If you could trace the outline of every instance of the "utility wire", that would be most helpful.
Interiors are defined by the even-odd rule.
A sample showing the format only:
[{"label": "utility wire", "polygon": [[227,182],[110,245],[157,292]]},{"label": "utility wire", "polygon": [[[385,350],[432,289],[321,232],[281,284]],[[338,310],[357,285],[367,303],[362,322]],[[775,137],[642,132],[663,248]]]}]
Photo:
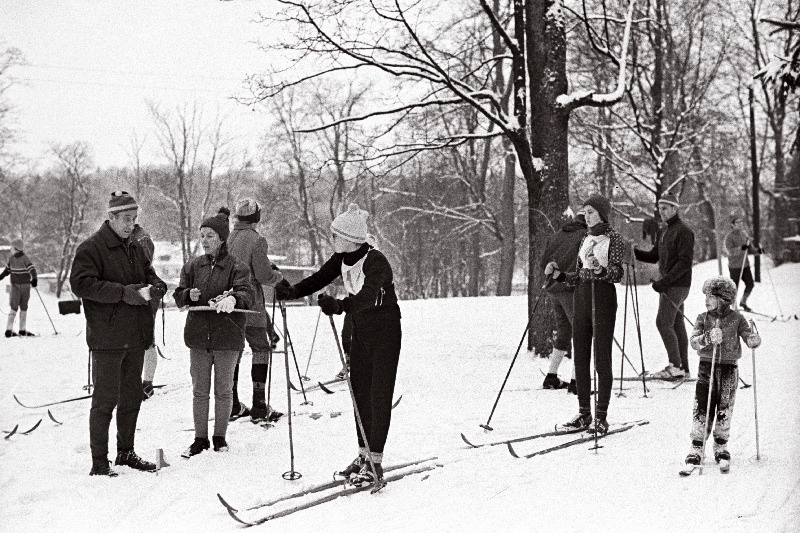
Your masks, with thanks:
[{"label": "utility wire", "polygon": [[159,77],[174,78],[189,78],[218,81],[242,81],[244,75],[240,78],[230,78],[198,75],[194,74],[174,74],[151,72],[118,70],[95,68],[73,66],[27,63],[17,66],[24,67],[60,70],[88,72],[107,73],[127,75]]}]

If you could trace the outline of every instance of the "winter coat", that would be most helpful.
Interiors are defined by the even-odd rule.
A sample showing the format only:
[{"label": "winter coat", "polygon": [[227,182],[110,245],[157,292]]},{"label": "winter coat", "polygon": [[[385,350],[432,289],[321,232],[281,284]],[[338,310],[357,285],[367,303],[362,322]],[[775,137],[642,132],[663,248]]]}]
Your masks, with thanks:
[{"label": "winter coat", "polygon": [[[750,266],[747,257],[747,253],[757,253],[757,249],[751,244],[751,240],[747,233],[741,229],[732,229],[726,236],[724,242],[725,247],[728,258],[728,268],[734,270],[742,269],[742,264],[744,260],[744,267],[747,268]],[[742,249],[743,245],[747,245],[747,250]]]},{"label": "winter coat", "polygon": [[385,256],[378,250],[365,243],[356,251],[344,254],[334,253],[317,272],[299,282],[294,286],[297,298],[308,296],[322,289],[344,274],[346,275],[345,286],[356,287],[356,292],[351,292],[342,301],[342,309],[356,320],[359,315],[382,309],[399,308],[393,281],[393,274],[391,266]]},{"label": "winter coat", "polygon": [[10,257],[6,267],[0,275],[0,281],[10,274],[10,280],[12,284],[29,284],[37,279],[37,271],[26,254],[22,251],[18,251]]},{"label": "winter coat", "polygon": [[729,364],[736,365],[742,354],[740,338],[747,342],[751,335],[757,335],[751,328],[748,322],[741,313],[728,307],[722,314],[715,310],[705,312],[698,315],[690,341],[693,348],[697,350],[701,361],[711,362],[714,352],[714,345],[709,341],[708,333],[715,327],[716,321],[719,317],[723,340],[719,349],[718,364]]},{"label": "winter coat", "polygon": [[150,305],[131,305],[123,301],[124,287],[128,285],[145,286],[149,284],[164,293],[167,286],[156,274],[142,247],[135,241],[120,238],[106,221],[97,232],[80,244],[76,251],[71,270],[70,285],[74,294],[82,299],[87,323],[86,331],[87,343],[90,350],[145,349],[153,344],[154,318]]},{"label": "winter coat", "polygon": [[[246,265],[228,253],[227,246],[223,242],[215,257],[205,254],[189,261],[183,266],[180,277],[180,283],[173,293],[176,304],[179,308],[187,306],[207,306],[210,300],[224,292],[232,289],[237,309],[249,309],[252,304],[253,296],[250,280],[250,272]],[[188,313],[184,330],[184,340],[187,347],[205,350],[229,350],[240,351],[244,349],[245,331],[245,313],[218,313],[214,311],[192,311]],[[190,291],[193,287],[201,290],[200,298],[196,301],[191,300]]]},{"label": "winter coat", "polygon": [[690,287],[694,254],[694,233],[676,214],[667,221],[666,227],[660,230],[655,246],[649,251],[634,249],[636,259],[648,263],[658,263],[661,277],[660,284],[665,287]]},{"label": "winter coat", "polygon": [[[553,261],[557,263],[559,268],[562,272],[568,271],[575,265],[577,256],[583,239],[587,232],[587,226],[585,222],[576,219],[565,223],[558,232],[548,238],[540,264],[542,271],[547,264]],[[547,292],[571,292],[575,288],[561,283],[553,283],[548,287]]]},{"label": "winter coat", "polygon": [[274,270],[268,256],[268,247],[266,239],[255,230],[255,224],[238,221],[235,225],[227,240],[228,252],[248,267],[251,275],[251,283],[254,299],[251,310],[258,311],[258,314],[247,314],[246,325],[252,327],[267,328],[268,326],[263,285],[273,286],[284,278],[280,271]]},{"label": "winter coat", "polygon": [[[612,284],[618,283],[621,279],[623,274],[622,262],[625,254],[625,244],[622,238],[610,225],[606,224],[606,228],[598,235],[585,234],[580,243],[576,261],[576,269],[572,272],[560,272],[556,280],[570,287],[574,288],[579,282],[595,280]],[[588,255],[594,255],[600,263],[601,268],[599,273],[595,273],[594,270],[584,267]]]}]

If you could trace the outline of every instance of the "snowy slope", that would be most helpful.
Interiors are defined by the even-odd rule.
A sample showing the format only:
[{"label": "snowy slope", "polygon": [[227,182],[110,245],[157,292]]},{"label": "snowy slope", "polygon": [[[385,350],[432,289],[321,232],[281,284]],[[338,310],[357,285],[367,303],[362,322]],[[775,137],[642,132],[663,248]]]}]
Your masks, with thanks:
[{"label": "snowy slope", "polygon": [[[800,322],[757,322],[764,341],[756,356],[761,460],[756,462],[752,388],[739,390],[729,448],[733,457],[731,474],[723,476],[711,465],[701,477],[679,478],[677,472],[688,449],[693,385],[652,384],[646,399],[640,383],[625,382],[624,397],[611,396],[610,423],[646,418],[650,424],[604,440],[598,454],[581,445],[530,459],[512,459],[504,446],[467,449],[459,435],[463,431],[476,441],[544,432],[577,413],[577,399],[563,391],[540,390],[546,361],[521,353],[492,419],[492,434],[479,428],[487,419],[525,325],[525,297],[486,297],[402,302],[404,340],[395,396],[404,398],[393,414],[385,465],[437,455],[444,466],[425,476],[410,476],[375,495],[357,494],[260,526],[285,531],[374,529],[457,531],[540,530],[575,531],[639,530],[650,531],[796,531],[800,522]],[[243,420],[231,424],[227,437],[232,449],[228,454],[205,453],[186,461],[179,455],[193,440],[188,352],[182,341],[183,313],[167,311],[166,354],[171,360],[160,360],[155,382],[167,385],[141,407],[136,450],[151,461],[160,447],[171,465],[156,476],[118,467],[118,479],[88,477],[91,462],[88,441],[88,400],[53,406],[50,412],[64,424],[59,427],[48,418],[46,409],[22,409],[11,396],[32,404],[83,395],[87,358],[82,315],[58,316],[54,299],[45,297],[60,335],[55,336],[38,300],[32,302],[29,328],[44,335],[38,339],[0,339],[0,428],[26,430],[43,418],[36,432],[0,440],[0,531],[227,531],[239,529],[215,498],[218,491],[240,509],[330,479],[331,472],[352,460],[356,452],[349,396],[340,384],[333,395],[309,391],[313,405],[301,405],[303,395],[292,393],[295,469],[304,475],[299,481],[284,481],[280,475],[290,469],[287,420],[266,431]],[[753,308],[769,313],[800,313],[800,264],[770,269],[750,300]],[[656,371],[667,363],[654,323],[657,294],[644,285],[639,288],[645,367]],[[308,374],[312,381],[330,379],[340,367],[327,317],[322,316]],[[301,372],[305,370],[319,308],[290,307],[287,314]],[[686,308],[691,321],[703,310],[700,282],[717,270],[715,262],[695,266],[695,283]],[[273,405],[286,411],[285,370],[281,359],[273,379]],[[638,369],[641,357],[629,311],[626,350]],[[520,443],[517,452],[528,453],[562,442],[565,436]],[[240,397],[249,401],[249,356],[244,355]],[[751,351],[746,350],[740,365],[741,377],[752,383]],[[616,335],[621,342],[624,286],[617,287],[620,304]],[[253,520],[268,513],[255,511],[241,515]],[[615,350],[615,374],[619,375],[620,353]],[[568,380],[571,367],[562,364],[562,377]],[[691,367],[696,374],[697,357],[690,354]]]}]

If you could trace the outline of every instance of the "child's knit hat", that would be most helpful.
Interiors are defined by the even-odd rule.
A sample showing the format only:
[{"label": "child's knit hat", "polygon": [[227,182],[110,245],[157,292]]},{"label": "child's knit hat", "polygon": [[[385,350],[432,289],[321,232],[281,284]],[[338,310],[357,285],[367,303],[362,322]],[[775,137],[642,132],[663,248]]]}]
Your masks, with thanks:
[{"label": "child's knit hat", "polygon": [[226,207],[221,207],[218,213],[213,216],[207,218],[201,223],[200,228],[207,227],[215,231],[219,236],[222,241],[226,241],[230,233],[229,222],[229,218],[230,210]]},{"label": "child's knit hat", "polygon": [[715,296],[725,303],[730,304],[735,300],[737,291],[736,285],[734,283],[730,278],[723,276],[715,276],[706,280],[703,285],[702,292],[707,295]]},{"label": "child's knit hat", "polygon": [[347,211],[337,216],[332,222],[330,227],[332,232],[345,240],[358,244],[363,243],[367,241],[368,231],[366,220],[368,216],[367,212],[360,209],[357,204],[351,202]]}]

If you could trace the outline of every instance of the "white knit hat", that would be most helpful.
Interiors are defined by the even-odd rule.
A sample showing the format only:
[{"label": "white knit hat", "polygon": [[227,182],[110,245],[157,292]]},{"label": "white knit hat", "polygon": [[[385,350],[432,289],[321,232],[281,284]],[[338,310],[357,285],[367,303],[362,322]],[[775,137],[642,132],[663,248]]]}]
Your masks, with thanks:
[{"label": "white knit hat", "polygon": [[367,212],[360,209],[357,204],[351,202],[347,211],[337,216],[331,224],[331,231],[343,239],[359,244],[366,242],[368,231],[366,220],[368,216]]},{"label": "white knit hat", "polygon": [[243,216],[247,216],[255,214],[260,208],[256,200],[252,198],[242,198],[237,201],[235,205],[235,215],[239,217]]}]

